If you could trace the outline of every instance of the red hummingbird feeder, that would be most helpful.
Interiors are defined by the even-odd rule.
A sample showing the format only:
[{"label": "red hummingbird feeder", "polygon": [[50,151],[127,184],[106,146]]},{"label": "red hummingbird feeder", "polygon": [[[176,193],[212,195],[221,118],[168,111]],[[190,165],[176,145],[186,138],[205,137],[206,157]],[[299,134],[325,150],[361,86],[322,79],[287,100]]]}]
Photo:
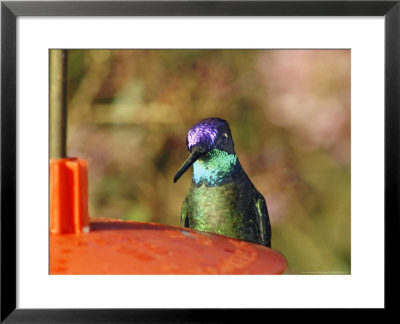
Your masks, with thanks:
[{"label": "red hummingbird feeder", "polygon": [[121,275],[134,274],[283,274],[286,268],[286,260],[279,252],[267,247],[214,234],[184,228],[153,223],[90,218],[88,212],[88,169],[86,161],[78,158],[68,158],[66,152],[66,122],[67,118],[66,95],[67,50],[50,50],[50,57],[50,194],[50,274],[77,274],[117,274]]}]

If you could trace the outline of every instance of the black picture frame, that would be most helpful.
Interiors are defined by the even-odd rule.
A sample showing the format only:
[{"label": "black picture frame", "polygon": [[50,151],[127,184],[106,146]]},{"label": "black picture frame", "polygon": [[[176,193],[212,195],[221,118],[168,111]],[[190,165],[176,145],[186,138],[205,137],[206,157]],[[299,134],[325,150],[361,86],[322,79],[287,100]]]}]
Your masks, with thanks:
[{"label": "black picture frame", "polygon": [[[384,16],[385,20],[385,251],[385,309],[394,309],[398,276],[395,272],[394,259],[399,258],[397,250],[400,224],[399,215],[399,167],[400,88],[400,0],[392,1],[276,1],[100,1],[72,1],[68,2],[52,1],[2,1],[1,6],[1,318],[1,322],[12,323],[92,323],[159,322],[235,322],[239,317],[238,311],[251,318],[269,316],[262,310],[198,310],[111,309],[16,309],[16,163],[16,31],[16,19],[20,16]],[[369,175],[365,176],[366,185]]]}]

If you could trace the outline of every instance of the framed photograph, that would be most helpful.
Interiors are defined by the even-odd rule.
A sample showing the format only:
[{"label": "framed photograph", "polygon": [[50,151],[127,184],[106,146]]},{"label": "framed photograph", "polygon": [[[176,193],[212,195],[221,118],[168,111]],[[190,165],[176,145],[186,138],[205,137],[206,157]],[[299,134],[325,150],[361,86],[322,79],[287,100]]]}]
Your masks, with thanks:
[{"label": "framed photograph", "polygon": [[[400,1],[96,1],[2,1],[1,12],[1,322],[65,322],[200,321],[222,322],[237,317],[237,311],[263,313],[272,308],[392,308],[395,276],[392,262],[399,230],[398,186],[399,144]],[[88,210],[94,228],[112,222],[116,237],[127,246],[108,246],[109,250],[94,249],[90,239],[56,241],[52,225],[51,182],[48,159],[64,149],[61,157],[72,156],[86,160],[79,165],[89,172]],[[119,225],[120,220],[134,224],[162,224],[173,240],[180,226],[271,246],[270,221],[272,229],[272,249],[287,260],[283,276],[265,276],[256,271],[256,260],[264,258],[265,247],[234,250],[225,245],[222,252],[236,256],[223,266],[209,266],[212,252],[199,252],[190,245],[178,247],[191,267],[176,263],[158,270],[126,270],[138,264],[130,260],[150,258],[158,253],[161,259],[168,254],[157,236],[150,233],[146,242],[131,238]],[[63,86],[68,90],[60,102],[68,107],[64,148],[54,147],[53,121],[49,106],[57,93],[55,71],[64,68]],[[199,220],[203,208],[223,210],[248,220],[247,228],[209,218],[206,226]],[[252,215],[238,200],[255,201],[252,211],[270,218],[257,226],[264,229],[256,240]],[[105,255],[122,253],[127,261],[121,264]],[[106,245],[105,238],[96,233],[95,246]],[[74,254],[74,266],[70,254],[78,246],[81,254]],[[56,56],[66,64],[57,67]],[[231,208],[220,201],[234,201]],[[135,252],[128,244],[141,245]],[[264,196],[269,212],[263,212]],[[77,230],[87,232],[85,223]]]}]

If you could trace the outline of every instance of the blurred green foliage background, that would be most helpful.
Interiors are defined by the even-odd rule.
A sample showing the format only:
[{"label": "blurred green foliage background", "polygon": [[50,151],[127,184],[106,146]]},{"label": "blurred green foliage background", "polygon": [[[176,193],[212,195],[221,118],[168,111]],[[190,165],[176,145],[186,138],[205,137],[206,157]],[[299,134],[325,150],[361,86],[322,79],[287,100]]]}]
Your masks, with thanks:
[{"label": "blurred green foliage background", "polygon": [[187,132],[191,126],[203,118],[219,117],[227,120],[230,124],[238,156],[245,170],[267,201],[272,227],[272,247],[282,253],[288,259],[288,273],[350,273],[350,50],[68,50],[68,155],[86,159],[89,166],[89,184],[90,216],[154,222],[179,226],[181,206],[191,182],[191,172],[186,173],[175,185],[172,178],[188,154],[185,144]]}]

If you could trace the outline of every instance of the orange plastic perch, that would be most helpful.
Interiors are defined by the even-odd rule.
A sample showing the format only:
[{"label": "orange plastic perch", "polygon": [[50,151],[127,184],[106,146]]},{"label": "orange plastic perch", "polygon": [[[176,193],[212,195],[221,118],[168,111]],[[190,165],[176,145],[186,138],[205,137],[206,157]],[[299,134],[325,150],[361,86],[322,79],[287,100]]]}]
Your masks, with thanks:
[{"label": "orange plastic perch", "polygon": [[267,247],[233,239],[224,236],[196,231],[190,229],[151,223],[105,219],[92,219],[90,233],[83,235],[50,235],[50,274],[70,274],[111,274],[118,275],[141,274],[282,274],[286,267],[286,260],[279,252]]},{"label": "orange plastic perch", "polygon": [[50,232],[53,234],[80,233],[89,231],[88,198],[87,161],[74,158],[64,158],[62,159],[50,159]]}]

